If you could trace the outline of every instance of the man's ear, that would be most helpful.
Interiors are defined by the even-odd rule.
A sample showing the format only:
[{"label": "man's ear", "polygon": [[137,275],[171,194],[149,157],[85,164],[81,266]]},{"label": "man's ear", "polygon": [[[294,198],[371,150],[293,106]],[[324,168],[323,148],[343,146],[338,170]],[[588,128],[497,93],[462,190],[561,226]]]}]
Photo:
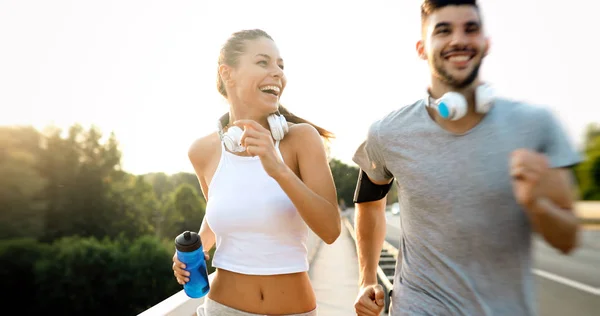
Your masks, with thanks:
[{"label": "man's ear", "polygon": [[425,48],[423,40],[419,40],[416,44],[416,50],[419,57],[420,58],[423,60],[427,60],[427,56],[425,52]]},{"label": "man's ear", "polygon": [[485,47],[483,56],[486,57],[489,53],[491,42],[490,38],[488,37],[486,37],[485,42]]}]

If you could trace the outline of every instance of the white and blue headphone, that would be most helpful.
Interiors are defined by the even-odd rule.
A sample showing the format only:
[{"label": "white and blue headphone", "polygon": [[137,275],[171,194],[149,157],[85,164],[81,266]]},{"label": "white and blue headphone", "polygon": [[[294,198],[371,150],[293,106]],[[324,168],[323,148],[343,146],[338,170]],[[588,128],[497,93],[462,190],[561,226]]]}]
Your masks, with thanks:
[{"label": "white and blue headphone", "polygon": [[[240,143],[243,130],[239,127],[234,125],[228,128],[226,132],[223,130],[225,125],[227,125],[226,121],[228,117],[228,114],[226,114],[218,120],[218,132],[221,140],[229,151],[234,152],[241,152],[245,151],[245,147]],[[277,141],[282,140],[289,130],[287,122],[284,116],[283,116],[278,111],[268,116],[268,121],[273,138]]]},{"label": "white and blue headphone", "polygon": [[[438,99],[433,99],[428,90],[425,100],[426,100],[426,106],[435,109],[442,118],[450,120],[457,120],[465,116],[469,105],[463,95],[457,92],[448,92]],[[487,113],[491,108],[495,100],[495,94],[491,86],[487,84],[481,84],[476,88],[475,95],[475,111],[479,113]]]}]

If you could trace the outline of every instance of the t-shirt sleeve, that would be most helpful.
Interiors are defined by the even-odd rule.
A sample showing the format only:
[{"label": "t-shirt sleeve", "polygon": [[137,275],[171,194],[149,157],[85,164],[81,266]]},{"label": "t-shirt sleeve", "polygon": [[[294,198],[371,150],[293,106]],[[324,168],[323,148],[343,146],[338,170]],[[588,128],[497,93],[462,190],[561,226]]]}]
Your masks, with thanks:
[{"label": "t-shirt sleeve", "polygon": [[575,148],[571,142],[561,123],[557,119],[553,113],[549,110],[544,109],[544,115],[542,115],[543,136],[542,151],[548,158],[551,168],[569,168],[582,162],[583,158],[579,152]]},{"label": "t-shirt sleeve", "polygon": [[379,182],[388,182],[394,178],[391,172],[387,169],[382,149],[380,145],[379,134],[379,121],[377,121],[369,127],[367,137],[359,146],[355,152],[353,160],[369,177],[372,181]]}]

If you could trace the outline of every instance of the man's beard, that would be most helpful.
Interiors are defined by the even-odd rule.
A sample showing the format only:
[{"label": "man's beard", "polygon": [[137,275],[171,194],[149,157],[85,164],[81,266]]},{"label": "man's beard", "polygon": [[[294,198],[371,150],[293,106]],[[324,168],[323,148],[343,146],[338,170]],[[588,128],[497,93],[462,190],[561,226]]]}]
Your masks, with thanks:
[{"label": "man's beard", "polygon": [[474,82],[478,75],[481,64],[481,60],[475,64],[474,68],[471,72],[464,80],[460,81],[454,77],[444,70],[442,64],[441,59],[437,59],[432,63],[434,76],[441,81],[454,89],[461,89],[465,88],[470,85]]}]

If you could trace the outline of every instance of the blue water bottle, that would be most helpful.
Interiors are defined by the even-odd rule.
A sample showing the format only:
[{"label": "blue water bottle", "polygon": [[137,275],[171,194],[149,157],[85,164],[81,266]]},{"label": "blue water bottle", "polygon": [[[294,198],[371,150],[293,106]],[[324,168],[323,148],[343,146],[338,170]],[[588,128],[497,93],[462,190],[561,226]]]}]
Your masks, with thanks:
[{"label": "blue water bottle", "polygon": [[189,282],[184,284],[184,292],[191,298],[199,298],[203,297],[208,293],[210,288],[206,264],[201,240],[198,234],[194,232],[186,231],[175,238],[175,243],[178,259],[186,265],[185,270],[190,271]]}]

